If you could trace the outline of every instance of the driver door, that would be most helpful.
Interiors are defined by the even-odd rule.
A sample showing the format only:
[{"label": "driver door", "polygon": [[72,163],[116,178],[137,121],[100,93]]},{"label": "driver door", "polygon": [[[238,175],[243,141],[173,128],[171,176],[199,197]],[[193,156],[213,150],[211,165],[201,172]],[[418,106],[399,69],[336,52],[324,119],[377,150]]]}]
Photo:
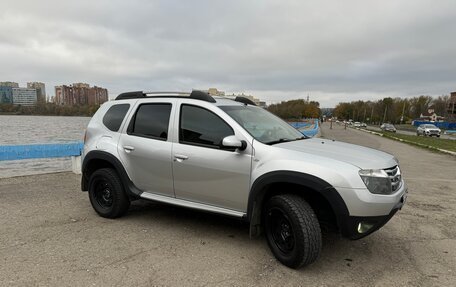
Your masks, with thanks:
[{"label": "driver door", "polygon": [[244,151],[223,149],[221,146],[222,139],[227,136],[234,135],[241,140],[245,140],[241,134],[236,132],[229,124],[214,112],[207,108],[190,104],[182,103],[179,110],[178,121],[178,139],[173,145],[173,161],[174,189],[176,198],[244,212],[246,211],[249,191],[252,155],[252,148],[250,142]]}]

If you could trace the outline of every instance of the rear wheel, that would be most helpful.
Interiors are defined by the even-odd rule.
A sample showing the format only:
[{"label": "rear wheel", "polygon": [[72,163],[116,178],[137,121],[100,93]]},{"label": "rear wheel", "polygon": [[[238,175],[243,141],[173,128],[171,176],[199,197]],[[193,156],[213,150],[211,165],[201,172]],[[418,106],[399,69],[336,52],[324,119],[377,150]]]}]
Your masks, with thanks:
[{"label": "rear wheel", "polygon": [[264,225],[268,244],[275,257],[283,264],[292,268],[296,268],[313,263],[320,256],[322,243],[320,225],[314,212],[308,203],[299,196],[291,194],[273,196],[266,204],[264,212]]},{"label": "rear wheel", "polygon": [[89,180],[89,187],[88,191],[91,204],[94,209],[100,216],[108,218],[116,218],[125,214],[130,206],[130,201],[124,190],[123,186],[115,170],[108,168],[104,168],[95,171],[91,176]]}]

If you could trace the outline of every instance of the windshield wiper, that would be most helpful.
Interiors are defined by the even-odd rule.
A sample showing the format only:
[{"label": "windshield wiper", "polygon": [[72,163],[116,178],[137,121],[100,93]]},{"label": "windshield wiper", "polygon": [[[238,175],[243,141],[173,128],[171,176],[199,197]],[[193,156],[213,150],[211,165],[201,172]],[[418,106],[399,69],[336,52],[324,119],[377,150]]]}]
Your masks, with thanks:
[{"label": "windshield wiper", "polygon": [[301,140],[309,138],[308,136],[302,135],[304,136],[294,139],[297,140]]},{"label": "windshield wiper", "polygon": [[266,142],[266,144],[271,145],[275,144],[280,143],[291,141],[292,141],[292,139],[284,138],[280,138],[280,139],[268,142]]},{"label": "windshield wiper", "polygon": [[264,144],[272,145],[285,142],[295,141],[300,140],[307,139],[306,135],[301,137],[293,139],[285,138],[280,138],[280,139],[268,142],[267,142]]}]

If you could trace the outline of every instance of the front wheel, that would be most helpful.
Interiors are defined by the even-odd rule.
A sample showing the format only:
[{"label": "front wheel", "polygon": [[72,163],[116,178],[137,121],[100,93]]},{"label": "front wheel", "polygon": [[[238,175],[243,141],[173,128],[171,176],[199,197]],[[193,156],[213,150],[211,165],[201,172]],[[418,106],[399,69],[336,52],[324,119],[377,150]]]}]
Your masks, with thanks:
[{"label": "front wheel", "polygon": [[95,171],[90,177],[89,182],[89,187],[88,191],[91,204],[95,211],[101,216],[107,218],[116,218],[125,214],[130,206],[130,201],[124,190],[123,185],[115,170],[108,168],[104,168]]},{"label": "front wheel", "polygon": [[302,198],[296,195],[290,194],[273,196],[267,203],[264,212],[264,226],[268,244],[275,257],[283,264],[291,268],[296,268],[313,263],[320,256],[322,243],[320,226],[317,218],[314,212],[308,203]]}]

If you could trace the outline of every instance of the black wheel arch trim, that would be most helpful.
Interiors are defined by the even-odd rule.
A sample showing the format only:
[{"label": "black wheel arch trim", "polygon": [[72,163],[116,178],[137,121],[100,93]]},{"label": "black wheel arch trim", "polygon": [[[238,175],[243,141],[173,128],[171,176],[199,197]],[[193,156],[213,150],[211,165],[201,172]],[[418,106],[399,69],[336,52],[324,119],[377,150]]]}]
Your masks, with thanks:
[{"label": "black wheel arch trim", "polygon": [[88,191],[88,184],[90,175],[87,174],[88,172],[96,170],[98,168],[92,168],[91,164],[100,160],[105,162],[112,166],[116,171],[119,176],[122,183],[130,199],[136,199],[140,197],[142,191],[135,187],[133,183],[130,179],[128,175],[121,162],[113,155],[107,152],[103,151],[95,150],[96,151],[91,151],[85,155],[82,165],[81,191]]},{"label": "black wheel arch trim", "polygon": [[247,219],[250,223],[250,236],[258,236],[262,227],[258,225],[261,221],[261,209],[263,205],[264,196],[268,191],[268,186],[274,183],[290,183],[299,185],[319,193],[328,201],[336,217],[338,226],[344,225],[340,220],[349,216],[349,211],[343,199],[334,187],[322,179],[312,175],[304,173],[292,171],[273,171],[265,174],[256,179],[252,186],[249,195],[247,211]]}]

